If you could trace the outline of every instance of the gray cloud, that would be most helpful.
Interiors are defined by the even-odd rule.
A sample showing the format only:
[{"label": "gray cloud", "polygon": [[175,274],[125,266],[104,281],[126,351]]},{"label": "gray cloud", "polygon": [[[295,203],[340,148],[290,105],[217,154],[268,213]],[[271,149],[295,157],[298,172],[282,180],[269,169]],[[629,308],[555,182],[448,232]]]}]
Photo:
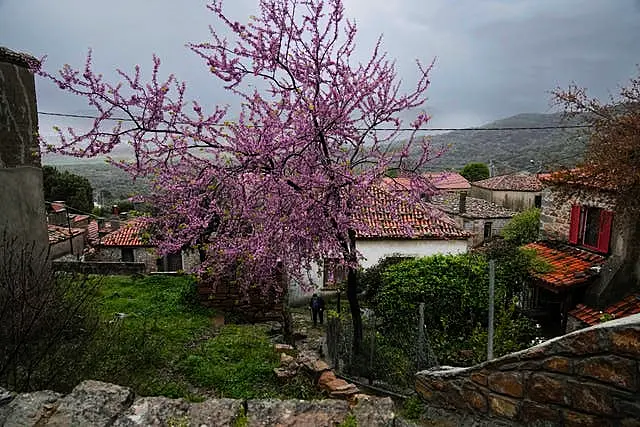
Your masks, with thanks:
[{"label": "gray cloud", "polygon": [[[427,109],[433,115],[433,126],[471,126],[521,112],[549,112],[549,91],[559,86],[564,87],[573,81],[590,89],[590,93],[602,97],[613,91],[635,74],[640,55],[640,1],[634,0],[429,0],[345,0],[348,15],[356,20],[360,31],[358,57],[364,59],[380,33],[384,34],[384,47],[397,61],[400,74],[407,85],[415,78],[415,58],[427,63],[437,57]],[[10,48],[29,52],[37,56],[49,54],[49,67],[57,68],[66,63],[81,66],[88,46],[93,47],[96,69],[110,70],[116,67],[131,69],[137,62],[148,69],[153,51],[162,58],[165,73],[173,72],[188,82],[193,96],[214,103],[234,102],[209,75],[199,59],[184,47],[186,42],[206,40],[211,17],[202,2],[178,2],[169,0],[90,2],[75,0],[0,0],[0,43]],[[42,110],[73,112],[85,110],[84,103],[63,94],[47,83],[38,81],[38,100]],[[227,1],[230,14],[240,21],[255,13],[257,0]]]}]

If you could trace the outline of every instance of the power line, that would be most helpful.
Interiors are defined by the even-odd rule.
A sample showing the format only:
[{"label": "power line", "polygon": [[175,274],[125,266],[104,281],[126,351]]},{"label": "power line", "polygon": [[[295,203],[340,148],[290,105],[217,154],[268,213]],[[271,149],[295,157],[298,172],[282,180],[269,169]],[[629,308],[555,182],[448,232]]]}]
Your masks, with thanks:
[{"label": "power line", "polygon": [[[479,127],[457,128],[451,127],[447,128],[443,127],[439,128],[410,128],[377,127],[373,130],[382,131],[425,131],[429,132],[452,131],[503,131],[526,130],[543,130],[570,129],[591,128],[593,125],[585,124],[580,125],[559,125],[537,126],[492,127]],[[39,115],[73,118],[92,119],[100,119],[99,117],[90,115],[50,112],[44,112],[38,111]],[[106,118],[103,120],[129,122],[134,122],[134,120],[129,118]],[[217,127],[224,127],[227,125],[221,124],[216,124]],[[356,128],[356,130],[368,130],[368,128]]]}]

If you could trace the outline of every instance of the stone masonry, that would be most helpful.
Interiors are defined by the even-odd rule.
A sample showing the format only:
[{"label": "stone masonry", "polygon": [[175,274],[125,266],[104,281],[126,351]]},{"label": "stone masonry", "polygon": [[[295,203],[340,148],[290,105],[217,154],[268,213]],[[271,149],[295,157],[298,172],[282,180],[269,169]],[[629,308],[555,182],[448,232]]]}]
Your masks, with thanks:
[{"label": "stone masonry", "polygon": [[16,244],[24,246],[36,242],[37,250],[44,251],[48,246],[48,238],[46,224],[38,135],[38,121],[34,77],[29,68],[29,61],[36,61],[27,55],[14,52],[0,46],[0,205],[3,211],[0,221],[0,238],[9,240],[18,239]]},{"label": "stone masonry", "polygon": [[523,351],[468,368],[443,368],[421,372],[416,375],[416,391],[429,407],[426,416],[432,420],[441,419],[444,425],[573,426],[640,426],[640,314],[578,331],[546,342]]},{"label": "stone masonry", "polygon": [[364,396],[351,406],[344,400],[321,400],[313,401],[291,400],[258,400],[210,399],[196,403],[162,397],[136,397],[130,389],[112,384],[89,380],[81,383],[68,395],[44,391],[14,395],[0,389],[0,425],[9,427],[18,426],[87,426],[91,427],[110,426],[126,427],[141,426],[182,426],[186,427],[241,426],[253,427],[272,426],[307,426],[322,427],[337,426],[350,416],[361,426],[379,427],[394,426],[396,418],[393,412],[393,403],[390,398],[379,398]]}]

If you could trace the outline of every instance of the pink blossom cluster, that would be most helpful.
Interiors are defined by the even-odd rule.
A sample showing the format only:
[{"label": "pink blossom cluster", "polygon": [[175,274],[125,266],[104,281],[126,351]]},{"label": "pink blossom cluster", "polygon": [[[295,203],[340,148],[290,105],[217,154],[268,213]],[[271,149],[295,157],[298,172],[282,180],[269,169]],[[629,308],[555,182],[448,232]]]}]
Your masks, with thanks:
[{"label": "pink blossom cluster", "polygon": [[[130,74],[118,69],[119,82],[108,82],[93,69],[90,51],[83,71],[67,66],[54,75],[37,66],[37,74],[56,82],[60,88],[86,99],[98,114],[88,132],[58,128],[58,142],[48,147],[58,152],[83,157],[108,154],[119,144],[130,144],[135,153],[135,161],[117,163],[133,175],[153,178],[153,192],[148,197],[157,214],[147,220],[155,228],[154,240],[164,254],[186,247],[198,249],[205,257],[201,273],[206,279],[234,279],[242,289],[258,285],[284,293],[278,281],[272,280],[276,266],[282,264],[291,278],[302,280],[301,273],[319,261],[330,257],[354,268],[358,260],[355,238],[359,234],[370,234],[375,225],[359,222],[357,213],[368,201],[384,175],[391,170],[411,179],[410,191],[397,192],[402,199],[418,204],[421,195],[432,190],[429,182],[416,173],[437,153],[430,150],[429,141],[416,133],[430,118],[422,111],[431,67],[417,62],[419,76],[413,88],[404,92],[393,61],[382,51],[380,38],[366,63],[354,61],[356,25],[345,18],[341,0],[260,0],[260,14],[243,24],[228,19],[221,0],[208,4],[216,22],[209,41],[188,45],[203,60],[213,77],[242,101],[242,110],[233,121],[225,107],[220,106],[207,113],[199,102],[185,100],[186,83],[172,75],[161,77],[159,59],[154,56],[150,81],[142,81],[139,65]],[[225,25],[234,37],[224,39],[215,28]],[[415,119],[406,122],[403,117],[416,110]],[[390,215],[402,215],[390,204]],[[407,135],[400,130],[408,126],[414,130]],[[113,125],[112,118],[127,118]]]}]

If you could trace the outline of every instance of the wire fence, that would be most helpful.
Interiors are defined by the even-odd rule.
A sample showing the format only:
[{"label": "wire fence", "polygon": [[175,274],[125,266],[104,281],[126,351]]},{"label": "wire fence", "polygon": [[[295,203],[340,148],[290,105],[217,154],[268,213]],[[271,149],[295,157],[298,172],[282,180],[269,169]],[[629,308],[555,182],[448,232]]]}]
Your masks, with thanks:
[{"label": "wire fence", "polygon": [[366,309],[362,312],[363,328],[363,338],[360,352],[356,355],[353,350],[353,326],[351,316],[347,313],[330,314],[327,320],[326,340],[329,359],[335,371],[339,374],[359,379],[363,382],[394,392],[404,393],[412,391],[416,372],[426,369],[439,366],[425,323],[424,314],[424,305],[422,302],[416,310],[415,323],[404,327],[401,333],[390,333],[376,316],[374,310]]}]

